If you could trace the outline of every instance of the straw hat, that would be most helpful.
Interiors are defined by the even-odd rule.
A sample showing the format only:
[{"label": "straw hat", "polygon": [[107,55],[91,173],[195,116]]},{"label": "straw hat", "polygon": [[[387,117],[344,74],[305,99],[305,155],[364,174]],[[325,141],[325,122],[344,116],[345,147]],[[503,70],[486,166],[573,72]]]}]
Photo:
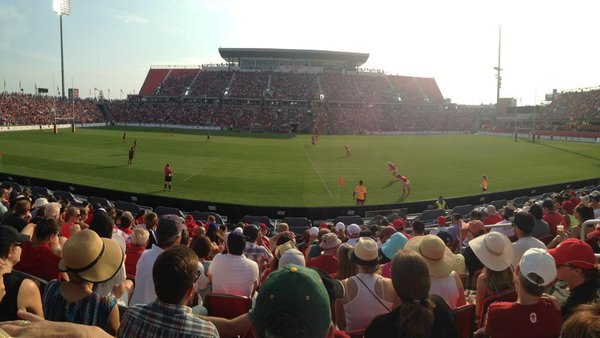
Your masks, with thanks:
[{"label": "straw hat", "polygon": [[369,266],[378,264],[381,257],[377,244],[373,239],[366,237],[359,238],[355,247],[349,251],[349,256],[351,261],[356,264],[361,265]]},{"label": "straw hat", "polygon": [[494,271],[503,271],[509,267],[513,262],[513,248],[509,238],[505,235],[499,232],[491,232],[482,236],[476,237],[469,242],[469,245],[479,260],[488,268]]},{"label": "straw hat", "polygon": [[425,236],[419,236],[409,239],[405,246],[405,249],[413,251],[421,255],[427,263],[432,277],[444,277],[451,273],[455,264],[455,257],[451,250],[446,246],[441,238],[435,235],[427,235]]},{"label": "straw hat", "polygon": [[282,254],[288,250],[292,249],[296,249],[296,246],[293,241],[288,241],[276,247],[275,252],[275,256],[278,258],[280,258]]},{"label": "straw hat", "polygon": [[111,239],[101,238],[94,231],[87,229],[74,233],[65,243],[62,250],[63,256],[58,265],[59,271],[74,273],[84,280],[94,283],[99,283],[104,282],[110,279],[117,273],[123,262],[124,256],[123,252],[117,243]]}]

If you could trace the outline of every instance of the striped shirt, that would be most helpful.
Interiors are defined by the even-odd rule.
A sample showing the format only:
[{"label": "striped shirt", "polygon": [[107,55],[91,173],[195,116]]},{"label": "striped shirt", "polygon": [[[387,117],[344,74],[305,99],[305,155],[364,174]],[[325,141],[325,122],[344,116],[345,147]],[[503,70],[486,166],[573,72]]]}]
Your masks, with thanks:
[{"label": "striped shirt", "polygon": [[244,252],[248,259],[255,261],[260,267],[265,262],[269,263],[273,258],[273,254],[266,247],[258,245],[252,242],[247,242]]},{"label": "striped shirt", "polygon": [[121,325],[118,332],[117,337],[142,337],[146,338],[159,337],[172,338],[177,337],[181,338],[202,337],[212,338],[219,337],[219,333],[213,323],[201,319],[193,315],[190,307],[182,305],[170,304],[165,303],[157,299],[157,300],[151,303],[143,305],[135,305],[127,310],[121,321]]},{"label": "striped shirt", "polygon": [[97,326],[103,329],[107,326],[108,318],[111,311],[117,303],[117,299],[112,296],[103,297],[94,292],[89,296],[73,303],[68,303],[60,293],[60,282],[53,280],[45,288],[43,300],[43,309],[46,320],[55,321],[64,321],[73,323]]}]

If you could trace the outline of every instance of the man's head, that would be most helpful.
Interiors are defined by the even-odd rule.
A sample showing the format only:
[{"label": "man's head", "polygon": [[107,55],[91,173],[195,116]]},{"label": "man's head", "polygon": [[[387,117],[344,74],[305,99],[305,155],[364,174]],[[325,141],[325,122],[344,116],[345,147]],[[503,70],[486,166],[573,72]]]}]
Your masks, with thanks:
[{"label": "man's head", "polygon": [[529,208],[529,213],[537,220],[541,220],[543,217],[543,212],[542,208],[539,204],[535,203]]},{"label": "man's head", "polygon": [[161,216],[158,222],[158,226],[156,231],[158,246],[165,249],[178,244],[181,242],[182,236],[183,231],[188,231],[182,218],[178,216],[170,214],[172,215],[165,215]]},{"label": "man's head", "polygon": [[483,216],[482,212],[478,210],[472,210],[470,214],[470,219],[473,220],[482,220]]},{"label": "man's head", "polygon": [[106,212],[100,211],[96,211],[90,225],[89,229],[95,232],[102,238],[112,238],[113,231],[115,226],[114,219],[109,216]]},{"label": "man's head", "polygon": [[535,219],[530,213],[521,211],[515,215],[513,220],[513,224],[516,228],[516,233],[518,237],[530,236],[535,224]]},{"label": "man's head", "polygon": [[534,296],[541,296],[546,290],[549,285],[556,279],[557,273],[556,264],[554,259],[546,250],[538,248],[531,248],[524,253],[521,259],[517,270],[519,285],[527,294]]},{"label": "man's head", "polygon": [[393,234],[397,232],[396,229],[392,226],[387,226],[383,227],[380,227],[382,228],[378,231],[376,235],[379,239],[381,243],[382,244],[386,243],[386,242]]},{"label": "man's head", "polygon": [[192,249],[181,245],[176,245],[160,254],[156,260],[153,267],[153,278],[155,290],[158,299],[165,303],[186,305],[193,296],[194,292],[193,284],[199,276],[198,265],[198,258]]},{"label": "man's head", "polygon": [[547,199],[542,202],[542,207],[544,215],[545,214],[550,213],[554,211],[554,204],[552,200],[548,199]]},{"label": "man's head", "polygon": [[412,225],[413,235],[424,235],[425,225],[422,221],[416,220],[412,222]]},{"label": "man's head", "polygon": [[[326,337],[332,328],[329,295],[318,273],[311,269],[295,265],[287,265],[271,273],[262,286],[258,294],[254,310],[250,315],[256,329],[257,337],[280,337],[319,338]],[[294,285],[294,292],[290,292],[290,285]]]},{"label": "man's head", "polygon": [[246,238],[246,241],[251,242],[256,242],[257,239],[259,235],[259,230],[257,226],[253,224],[250,224],[243,228],[243,233]]},{"label": "man's head", "polygon": [[81,219],[81,215],[80,211],[78,207],[77,207],[72,206],[67,209],[65,216],[65,222],[68,223],[78,223]]},{"label": "man's head", "polygon": [[19,216],[23,218],[27,216],[30,210],[31,206],[31,204],[29,200],[25,198],[22,198],[15,203],[14,208],[14,213]]},{"label": "man's head", "polygon": [[60,216],[61,204],[57,202],[51,202],[45,206],[44,212],[44,216],[47,218],[53,218],[57,220],[61,217]]},{"label": "man's head", "polygon": [[43,243],[48,241],[52,239],[52,236],[59,236],[61,228],[60,224],[57,220],[50,218],[40,220],[36,226],[34,231],[33,236],[36,240]]},{"label": "man's head", "polygon": [[242,255],[246,246],[246,241],[244,235],[236,232],[233,232],[228,235],[227,240],[227,245],[229,254],[235,255],[239,256]]},{"label": "man's head", "polygon": [[452,224],[461,224],[461,223],[463,216],[461,214],[457,213],[453,213],[451,217],[452,221]]},{"label": "man's head", "polygon": [[158,223],[158,217],[156,213],[152,212],[149,212],[144,215],[144,222],[146,226],[147,229],[153,229]]}]

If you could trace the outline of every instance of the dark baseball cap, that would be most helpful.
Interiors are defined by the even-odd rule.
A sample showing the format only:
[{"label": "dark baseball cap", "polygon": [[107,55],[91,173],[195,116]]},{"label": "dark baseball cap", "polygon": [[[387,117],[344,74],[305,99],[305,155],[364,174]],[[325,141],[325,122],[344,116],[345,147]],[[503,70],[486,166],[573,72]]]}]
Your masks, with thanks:
[{"label": "dark baseball cap", "polygon": [[0,253],[5,252],[11,244],[15,243],[19,243],[26,242],[30,241],[30,236],[19,233],[14,227],[6,225],[0,225]]}]

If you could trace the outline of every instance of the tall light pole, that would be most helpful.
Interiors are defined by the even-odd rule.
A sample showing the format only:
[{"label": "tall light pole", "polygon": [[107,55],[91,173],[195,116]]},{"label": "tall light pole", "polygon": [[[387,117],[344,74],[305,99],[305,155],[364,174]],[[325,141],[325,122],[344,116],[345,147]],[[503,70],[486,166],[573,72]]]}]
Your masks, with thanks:
[{"label": "tall light pole", "polygon": [[498,62],[497,66],[493,68],[493,69],[497,71],[496,77],[497,81],[497,93],[496,98],[497,96],[496,107],[496,116],[500,116],[500,109],[499,102],[500,96],[501,80],[502,82],[501,71],[503,70],[501,67],[501,26],[499,26],[498,45]]},{"label": "tall light pole", "polygon": [[65,96],[64,69],[63,45],[62,21],[62,16],[64,15],[69,16],[71,11],[70,0],[53,0],[53,11],[59,15],[60,23],[60,39],[61,61],[61,71],[62,93],[61,95],[63,99]]}]

